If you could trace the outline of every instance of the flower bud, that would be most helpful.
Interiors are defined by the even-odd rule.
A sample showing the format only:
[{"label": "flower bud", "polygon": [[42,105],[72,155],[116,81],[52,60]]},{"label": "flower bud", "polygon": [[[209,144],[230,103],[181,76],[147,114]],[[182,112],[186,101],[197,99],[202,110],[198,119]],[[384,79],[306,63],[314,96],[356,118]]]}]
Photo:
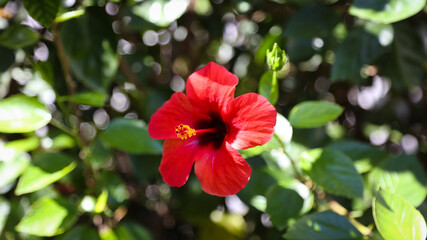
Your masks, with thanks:
[{"label": "flower bud", "polygon": [[271,51],[268,48],[267,51],[266,55],[267,57],[267,63],[269,67],[272,71],[276,71],[280,70],[284,66],[287,61],[287,57],[285,51],[280,49],[280,47],[275,43]]}]

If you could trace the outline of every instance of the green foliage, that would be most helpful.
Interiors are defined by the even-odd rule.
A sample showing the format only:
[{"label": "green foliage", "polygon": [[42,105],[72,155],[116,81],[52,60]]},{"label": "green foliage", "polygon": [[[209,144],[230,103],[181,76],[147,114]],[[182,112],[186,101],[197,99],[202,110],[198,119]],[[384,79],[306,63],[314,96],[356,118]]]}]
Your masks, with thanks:
[{"label": "green foliage", "polygon": [[133,153],[142,154],[161,154],[162,147],[158,141],[149,138],[148,133],[147,126],[141,121],[134,119],[122,119],[116,118],[103,133],[101,137],[102,141],[111,146],[115,148]]},{"label": "green foliage", "polygon": [[166,27],[180,17],[186,10],[188,6],[189,2],[188,0],[175,0],[177,1],[169,0],[164,1],[162,0],[148,0],[140,4],[133,6],[132,11],[134,14],[154,24],[161,27]]},{"label": "green foliage", "polygon": [[10,48],[15,49],[23,48],[26,47],[31,46],[38,42],[39,38],[39,34],[38,34],[32,30],[25,26],[21,25],[13,25],[13,26],[9,28],[0,34],[0,45]]},{"label": "green foliage", "polygon": [[74,212],[69,210],[72,209],[72,205],[63,200],[55,200],[47,198],[41,198],[31,206],[30,211],[24,217],[16,227],[17,231],[38,236],[53,236],[62,233],[68,227],[76,220],[77,216]]},{"label": "green foliage", "polygon": [[[298,217],[303,205],[303,198],[295,191],[291,189],[285,188],[280,186],[276,186],[271,189],[267,195],[267,206],[266,211],[269,215],[271,220],[275,227],[279,229],[284,229],[288,225],[289,221]],[[285,203],[287,207],[282,207]]]},{"label": "green foliage", "polygon": [[353,79],[359,82],[362,77],[361,73],[363,65],[371,64],[383,54],[387,51],[387,46],[389,46],[393,38],[393,28],[389,25],[381,25],[371,24],[372,27],[376,28],[375,31],[368,31],[368,29],[358,28],[351,31],[340,46],[336,51],[335,61],[332,68],[331,80],[334,81],[345,79]]},{"label": "green foliage", "polygon": [[413,156],[407,155],[401,155],[397,157],[392,157],[384,161],[370,172],[368,176],[372,191],[375,192],[379,187],[398,194],[404,197],[413,205],[418,206],[423,202],[427,194],[426,183],[427,185],[427,177],[421,165],[418,161],[418,159]]},{"label": "green foliage", "polygon": [[284,236],[285,239],[294,240],[303,240],[307,239],[318,240],[322,239],[339,240],[352,240],[363,239],[362,235],[351,223],[348,219],[335,213],[330,211],[326,211],[308,215],[300,219],[294,224],[290,228],[289,230]]},{"label": "green foliage", "polygon": [[426,4],[426,0],[395,0],[377,1],[373,2],[368,0],[355,0],[349,10],[349,13],[362,19],[370,20],[375,22],[388,23],[397,22],[416,14],[423,9]]},{"label": "green foliage", "polygon": [[374,167],[376,166],[384,160],[390,156],[384,151],[380,150],[380,149],[368,144],[356,141],[350,140],[341,141],[335,142],[329,145],[328,148],[338,150],[342,152],[348,156],[353,162],[357,170],[360,174],[368,172]]},{"label": "green foliage", "polygon": [[[427,183],[425,158],[427,153],[426,48],[424,41],[427,37],[425,0],[357,0],[351,1],[325,0],[279,0],[233,1],[147,0],[142,1],[96,0],[69,1],[49,0],[0,0],[0,239],[110,240],[197,239],[205,240],[282,239],[378,240],[425,239]],[[238,151],[251,167],[251,176],[246,186],[235,195],[222,198],[205,194],[192,169],[183,187],[168,187],[159,171],[163,149],[162,141],[150,138],[147,126],[153,114],[176,92],[185,90],[188,77],[210,61],[217,62],[239,78],[234,96],[257,91],[277,109],[276,125],[270,141],[264,145]],[[202,162],[205,155],[188,152],[194,159],[176,156],[176,164],[186,161]],[[200,141],[197,148],[206,146]],[[228,118],[226,113],[217,118]]]},{"label": "green foliage", "polygon": [[59,9],[61,1],[59,0],[45,0],[39,1],[23,0],[23,3],[26,9],[32,17],[38,21],[41,24],[47,27],[49,27],[53,22]]},{"label": "green foliage", "polygon": [[381,62],[379,65],[383,67],[385,73],[392,81],[394,87],[405,87],[403,86],[413,87],[418,86],[422,82],[425,71],[424,69],[423,60],[425,57],[425,53],[419,50],[422,46],[422,41],[416,30],[410,27],[405,23],[398,23],[393,25],[393,30],[395,34],[394,40],[391,46],[391,52],[382,57],[385,59],[391,59],[392,63]]},{"label": "green foliage", "polygon": [[44,153],[35,155],[31,165],[26,169],[19,180],[15,192],[17,195],[21,195],[39,190],[57,181],[72,171],[76,167],[76,163],[69,157],[63,154],[55,153]]},{"label": "green foliage", "polygon": [[92,92],[86,92],[82,93],[79,93],[75,95],[69,97],[65,97],[61,98],[61,99],[70,101],[75,103],[96,107],[103,107],[105,103],[107,97],[106,95],[102,93]]},{"label": "green foliage", "polygon": [[420,212],[413,207],[410,202],[409,202],[402,197],[389,191],[380,189],[377,193],[373,203],[373,214],[377,228],[383,238],[387,240],[410,239],[425,239],[427,236],[426,222]]},{"label": "green foliage", "polygon": [[0,132],[11,133],[22,133],[31,132],[40,128],[48,124],[51,118],[51,115],[48,109],[41,103],[37,99],[28,97],[23,95],[16,95],[9,98],[0,101],[0,114],[3,116],[0,120]]},{"label": "green foliage", "polygon": [[19,177],[25,170],[28,166],[30,162],[29,156],[27,154],[20,152],[16,153],[15,152],[11,158],[12,159],[7,159],[4,157],[0,156],[0,174],[2,177],[0,180],[0,187],[3,187]]},{"label": "green foliage", "polygon": [[279,96],[279,87],[278,80],[275,73],[268,71],[266,71],[262,76],[260,81],[259,84],[259,91],[258,89],[259,94],[260,94],[268,99],[270,103],[274,105],[277,101]]},{"label": "green foliage", "polygon": [[[116,51],[116,39],[110,25],[104,24],[109,22],[108,16],[98,8],[87,8],[85,14],[78,18],[67,21],[61,28],[61,38],[65,53],[69,56],[69,61],[70,67],[76,76],[76,79],[92,90],[102,93],[105,93],[117,71],[119,63]],[[91,37],[85,37],[89,32]]]},{"label": "green foliage", "polygon": [[287,36],[297,38],[307,38],[322,37],[326,37],[332,32],[335,27],[339,22],[339,19],[336,13],[330,8],[323,6],[318,6],[312,5],[302,8],[297,14],[293,15],[291,19],[287,22],[287,26],[284,31],[284,35]]},{"label": "green foliage", "polygon": [[335,120],[343,112],[343,108],[337,104],[328,102],[320,101],[306,101],[293,107],[289,115],[289,121],[293,127],[302,128],[310,128],[322,126],[331,121]]},{"label": "green foliage", "polygon": [[301,161],[301,167],[313,181],[323,187],[325,191],[350,198],[354,198],[363,197],[363,184],[361,176],[357,172],[351,159],[344,154],[342,152],[326,148],[327,149],[315,149],[303,154]]},{"label": "green foliage", "polygon": [[122,224],[117,227],[116,232],[118,239],[137,240],[151,240],[153,239],[149,231],[136,223],[132,222],[128,222]]}]

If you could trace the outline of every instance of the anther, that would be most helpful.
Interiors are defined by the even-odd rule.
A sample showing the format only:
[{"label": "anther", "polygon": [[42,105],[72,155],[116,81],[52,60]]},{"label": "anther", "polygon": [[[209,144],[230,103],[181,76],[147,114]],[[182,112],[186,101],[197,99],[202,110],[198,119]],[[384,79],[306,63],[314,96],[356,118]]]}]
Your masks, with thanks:
[{"label": "anther", "polygon": [[175,128],[175,132],[178,138],[181,138],[179,139],[184,140],[188,138],[196,135],[196,133],[195,129],[192,128],[187,125],[181,124]]}]

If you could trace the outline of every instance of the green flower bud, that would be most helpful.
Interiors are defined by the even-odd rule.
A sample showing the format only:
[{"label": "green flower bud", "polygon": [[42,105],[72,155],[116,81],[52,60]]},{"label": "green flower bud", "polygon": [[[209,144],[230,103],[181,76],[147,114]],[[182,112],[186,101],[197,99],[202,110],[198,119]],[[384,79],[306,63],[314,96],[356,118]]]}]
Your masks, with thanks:
[{"label": "green flower bud", "polygon": [[287,61],[287,57],[285,51],[280,49],[280,48],[277,43],[275,43],[271,51],[268,49],[266,54],[267,58],[267,63],[269,67],[272,71],[276,71],[280,70],[284,66]]}]

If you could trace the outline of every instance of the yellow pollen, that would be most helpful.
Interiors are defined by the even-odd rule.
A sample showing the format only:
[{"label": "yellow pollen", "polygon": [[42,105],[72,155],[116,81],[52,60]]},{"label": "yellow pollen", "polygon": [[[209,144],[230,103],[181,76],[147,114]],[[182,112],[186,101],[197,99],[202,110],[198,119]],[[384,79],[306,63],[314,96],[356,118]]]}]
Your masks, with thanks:
[{"label": "yellow pollen", "polygon": [[181,124],[175,128],[175,132],[178,138],[181,138],[179,139],[184,140],[188,138],[196,135],[196,133],[195,129],[192,128],[187,125]]}]

